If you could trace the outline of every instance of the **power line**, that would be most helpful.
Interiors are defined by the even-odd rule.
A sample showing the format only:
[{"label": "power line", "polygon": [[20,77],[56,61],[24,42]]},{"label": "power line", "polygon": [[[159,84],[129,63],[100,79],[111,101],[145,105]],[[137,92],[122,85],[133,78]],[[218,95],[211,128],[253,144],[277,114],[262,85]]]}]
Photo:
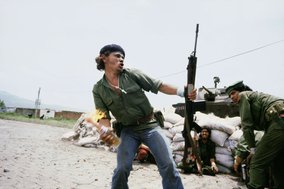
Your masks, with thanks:
[{"label": "power line", "polygon": [[260,47],[258,47],[254,49],[249,50],[235,55],[222,59],[215,61],[199,66],[200,67],[202,67],[214,64],[230,59],[235,58],[235,57],[250,53],[261,49],[266,47],[271,46],[273,45],[284,41],[284,39],[281,40],[267,44]]},{"label": "power line", "polygon": [[[266,47],[271,46],[284,41],[284,39],[281,40],[267,44],[250,50],[246,51],[243,52],[229,57],[218,60],[204,64],[200,66],[197,67],[199,68],[207,66],[221,62],[225,61],[226,60],[230,59],[250,53],[261,49]],[[182,70],[184,71],[181,71],[165,75],[158,77],[158,79],[168,77],[175,75],[179,75],[178,74],[186,72],[186,70]]]},{"label": "power line", "polygon": [[173,73],[166,75],[161,76],[156,79],[158,79],[168,77],[175,75],[177,75],[185,72],[185,70],[181,71]]}]

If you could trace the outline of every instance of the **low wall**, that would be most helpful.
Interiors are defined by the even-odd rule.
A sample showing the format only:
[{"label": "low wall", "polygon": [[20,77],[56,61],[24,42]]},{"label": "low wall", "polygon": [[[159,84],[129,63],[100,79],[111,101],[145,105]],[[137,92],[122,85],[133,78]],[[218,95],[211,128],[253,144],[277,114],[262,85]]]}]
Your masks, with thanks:
[{"label": "low wall", "polygon": [[74,119],[76,120],[80,118],[80,117],[83,113],[84,112],[80,112],[66,111],[63,111],[59,112],[55,112],[55,116],[53,117],[58,118],[70,119]]}]

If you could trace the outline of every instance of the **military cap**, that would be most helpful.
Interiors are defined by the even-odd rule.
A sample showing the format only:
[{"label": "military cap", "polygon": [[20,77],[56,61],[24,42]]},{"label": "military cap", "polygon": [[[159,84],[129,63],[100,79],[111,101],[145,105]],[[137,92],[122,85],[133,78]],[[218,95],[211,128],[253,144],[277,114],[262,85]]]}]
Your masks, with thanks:
[{"label": "military cap", "polygon": [[125,52],[121,46],[114,44],[110,44],[105,46],[100,50],[100,55],[105,54],[107,52],[111,53],[114,52],[121,52],[125,57]]},{"label": "military cap", "polygon": [[239,89],[243,87],[244,86],[243,81],[239,81],[227,87],[225,90],[228,95],[230,95],[233,90]]}]

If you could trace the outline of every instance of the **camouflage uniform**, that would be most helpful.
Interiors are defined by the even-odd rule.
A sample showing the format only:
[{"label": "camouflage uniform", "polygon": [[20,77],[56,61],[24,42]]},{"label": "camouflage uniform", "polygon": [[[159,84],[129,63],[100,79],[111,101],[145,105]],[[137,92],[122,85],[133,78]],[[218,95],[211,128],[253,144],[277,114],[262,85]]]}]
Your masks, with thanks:
[{"label": "camouflage uniform", "polygon": [[265,170],[268,166],[272,165],[272,171],[276,188],[284,188],[283,177],[284,179],[284,158],[283,154],[284,150],[284,120],[283,116],[284,110],[284,100],[273,96],[258,92],[250,91],[239,92],[240,99],[239,104],[239,108],[241,120],[241,123],[245,139],[250,149],[251,148],[255,148],[256,144],[255,143],[254,130],[261,130],[265,131],[265,133],[258,145],[256,149],[255,153],[251,161],[250,168],[250,181],[247,186],[250,188],[263,188],[265,184]]}]

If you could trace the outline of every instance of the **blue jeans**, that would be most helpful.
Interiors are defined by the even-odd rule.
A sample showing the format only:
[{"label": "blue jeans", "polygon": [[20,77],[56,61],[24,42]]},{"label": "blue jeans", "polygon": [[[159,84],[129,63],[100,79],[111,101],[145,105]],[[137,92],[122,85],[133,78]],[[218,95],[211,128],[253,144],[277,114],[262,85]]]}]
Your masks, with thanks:
[{"label": "blue jeans", "polygon": [[140,144],[143,143],[149,147],[154,157],[158,167],[159,172],[162,178],[163,189],[183,189],[183,185],[172,156],[172,152],[169,146],[169,141],[163,133],[161,127],[157,126],[158,127],[143,130],[139,131],[134,131],[130,128],[124,128],[121,133],[121,143],[118,148],[117,155],[117,166],[114,172],[112,179],[112,189],[128,189],[128,178],[132,169],[132,165],[135,155]]}]

